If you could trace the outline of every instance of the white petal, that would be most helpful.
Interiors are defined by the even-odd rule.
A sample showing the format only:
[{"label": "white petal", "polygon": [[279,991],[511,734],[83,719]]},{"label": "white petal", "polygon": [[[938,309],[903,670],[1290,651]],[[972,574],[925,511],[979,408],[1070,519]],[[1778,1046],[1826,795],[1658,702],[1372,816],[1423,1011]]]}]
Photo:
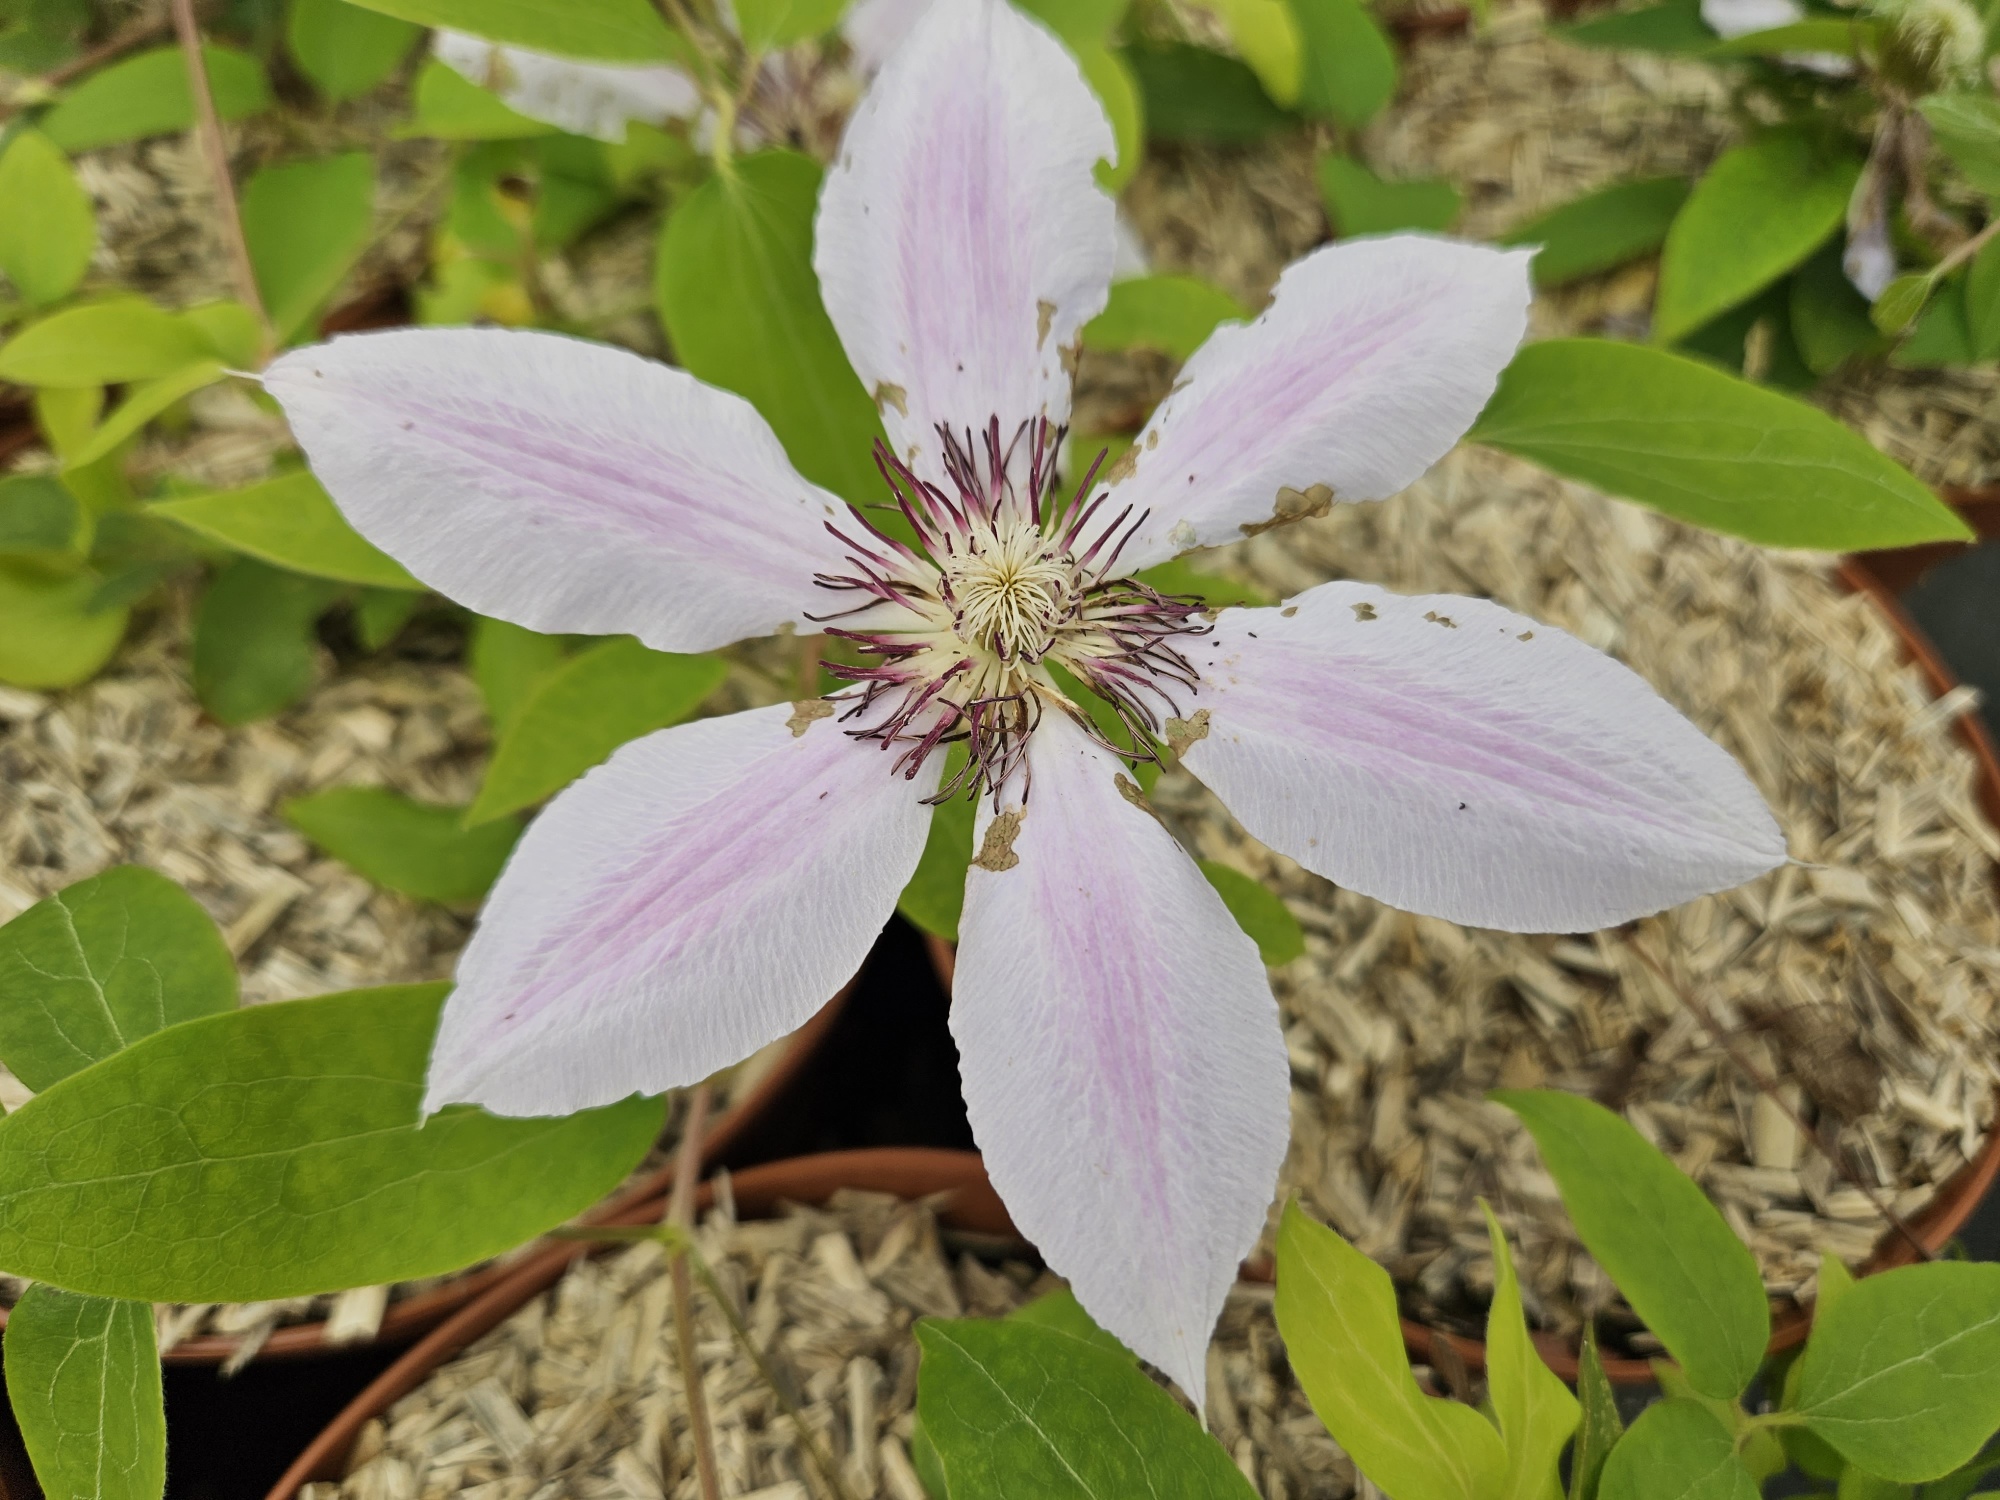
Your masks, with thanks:
[{"label": "white petal", "polygon": [[815,263],[829,313],[865,386],[876,394],[893,446],[938,478],[936,423],[983,433],[994,416],[1007,439],[1030,417],[1066,418],[1070,384],[1060,351],[1105,303],[1115,248],[1113,204],[1091,175],[1096,161],[1115,155],[1111,128],[1071,56],[1051,34],[1001,0],[936,0],[863,97],[823,189],[816,228]]},{"label": "white petal", "polygon": [[459,968],[434,1047],[425,1110],[467,1100],[507,1115],[564,1114],[624,1097],[693,1083],[802,1024],[857,970],[914,869],[928,834],[935,777],[906,782],[876,745],[855,742],[834,719],[805,720],[781,705],[669,728],[629,744],[553,801],[526,832],[489,899]]},{"label": "white petal", "polygon": [[1725,39],[1789,25],[1803,18],[1804,10],[1797,0],[1700,0],[1700,14],[1703,22],[1719,36]]},{"label": "white petal", "polygon": [[424,329],[349,336],[284,355],[266,370],[263,384],[281,402],[313,469],[352,525],[428,585],[477,611],[549,633],[633,633],[658,650],[702,651],[826,611],[828,595],[811,581],[818,571],[847,572],[844,549],[823,527],[847,520],[848,507],[795,474],[771,429],[746,401],[630,352],[545,333],[489,329]]},{"label": "white petal", "polygon": [[499,44],[460,32],[440,30],[434,35],[433,52],[442,62],[473,83],[492,92],[519,113],[570,132],[622,143],[630,120],[654,124],[673,118],[693,118],[701,108],[700,90],[687,74],[674,66],[588,63]]},{"label": "white petal", "polygon": [[1781,830],[1742,769],[1626,667],[1563,633],[1485,601],[1438,595],[1405,598],[1368,585],[1337,581],[1305,592],[1282,609],[1230,610],[1188,652],[1203,678],[1195,703],[1211,717],[1183,758],[1254,836],[1326,878],[1397,907],[1467,924],[1529,932],[1581,932],[1606,927],[1754,878],[1787,858]]},{"label": "white petal", "polygon": [[1420,234],[1340,242],[1315,251],[1284,271],[1268,309],[1252,323],[1224,325],[1196,352],[1132,449],[1136,467],[1112,488],[1106,515],[1147,513],[1119,560],[1128,571],[1146,567],[1190,548],[1236,541],[1313,503],[1382,499],[1411,483],[1452,447],[1482,409],[1526,328],[1531,251],[1502,251]]},{"label": "white petal", "polygon": [[852,51],[857,68],[865,77],[877,72],[909,34],[934,0],[856,0],[842,20],[841,33]]},{"label": "white petal", "polygon": [[1878,215],[1866,221],[1858,231],[1850,231],[1843,253],[1843,270],[1852,285],[1871,303],[1879,299],[1895,276],[1897,269],[1897,256],[1886,219]]},{"label": "white petal", "polygon": [[[1205,1347],[1229,1286],[1263,1227],[1288,1137],[1288,1068],[1275,1004],[1257,951],[1184,851],[1148,812],[1120,795],[1119,765],[1059,714],[1048,714],[1031,743],[1032,791],[1011,848],[1018,865],[969,871],[951,1015],[966,1105],[991,1178],[1015,1220],[1099,1323],[1174,1378],[1203,1409]],[[983,850],[993,821],[989,801],[980,820]]]}]

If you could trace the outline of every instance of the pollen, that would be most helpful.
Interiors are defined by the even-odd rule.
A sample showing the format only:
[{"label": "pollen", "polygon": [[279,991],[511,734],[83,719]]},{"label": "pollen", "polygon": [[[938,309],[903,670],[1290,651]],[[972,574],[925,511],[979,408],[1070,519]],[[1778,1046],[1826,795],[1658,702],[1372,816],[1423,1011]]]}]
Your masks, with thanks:
[{"label": "pollen", "polygon": [[954,607],[954,631],[970,650],[990,652],[1003,663],[1036,662],[1047,654],[1059,626],[1074,613],[1077,569],[1074,559],[1052,550],[1041,527],[1018,525],[1005,529],[988,544],[948,562],[943,570],[944,592]]}]

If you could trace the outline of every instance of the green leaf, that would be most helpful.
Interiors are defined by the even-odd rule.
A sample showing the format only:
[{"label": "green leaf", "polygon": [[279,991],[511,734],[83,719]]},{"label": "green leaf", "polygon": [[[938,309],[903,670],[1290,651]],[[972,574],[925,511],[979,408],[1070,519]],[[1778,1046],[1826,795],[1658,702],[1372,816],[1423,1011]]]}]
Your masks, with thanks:
[{"label": "green leaf", "polygon": [[0,478],[0,554],[68,554],[78,550],[87,531],[87,520],[73,494],[51,475],[15,475]]},{"label": "green leaf", "polygon": [[1984,361],[2000,356],[2000,236],[1986,241],[1967,269],[1964,291],[1966,320],[1974,359]]},{"label": "green leaf", "polygon": [[1246,319],[1247,311],[1228,293],[1193,276],[1152,274],[1113,283],[1105,310],[1082,327],[1081,338],[1086,347],[1114,352],[1143,347],[1157,349],[1178,360],[1186,360],[1222,322]]},{"label": "green leaf", "polygon": [[1906,1486],[1870,1475],[1859,1469],[1849,1466],[1842,1471],[1838,1478],[1836,1490],[1837,1500],[1900,1500],[1913,1492]]},{"label": "green leaf", "polygon": [[285,802],[283,816],[321,847],[381,887],[444,904],[478,903],[497,878],[522,830],[518,818],[496,819],[469,830],[462,827],[463,808],[420,803],[381,787],[341,787]]},{"label": "green leaf", "polygon": [[1495,1289],[1487,1323],[1487,1368],[1489,1400],[1506,1449],[1506,1474],[1498,1494],[1508,1500],[1541,1500],[1551,1488],[1561,1452],[1578,1426],[1581,1412],[1576,1398],[1540,1357],[1530,1339],[1510,1249],[1498,1221],[1482,1201],[1495,1263]]},{"label": "green leaf", "polygon": [[1229,145],[1256,141],[1294,123],[1296,118],[1271,101],[1251,69],[1242,62],[1205,49],[1178,44],[1132,46],[1122,53],[1138,81],[1148,133],[1161,140]]},{"label": "green leaf", "polygon": [[1247,1500],[1255,1493],[1218,1443],[1125,1353],[1029,1320],[925,1319],[915,1326],[922,1353],[918,1411],[953,1500],[1127,1500],[1135,1494],[1165,1500]]},{"label": "green leaf", "polygon": [[443,62],[428,58],[419,72],[414,91],[416,109],[410,121],[396,131],[397,136],[476,141],[512,139],[554,135],[556,127],[518,113],[493,94],[473,84]]},{"label": "green leaf", "polygon": [[1304,75],[1305,43],[1300,24],[1287,0],[1212,0],[1211,8],[1222,21],[1236,52],[1256,75],[1271,100],[1288,107],[1298,103]]},{"label": "green leaf", "polygon": [[1041,21],[1071,48],[1081,44],[1101,43],[1127,10],[1130,0],[1018,0],[1018,8]]},{"label": "green leaf", "polygon": [[1927,272],[1899,275],[1887,285],[1870,309],[1870,321],[1880,332],[1891,335],[1906,331],[1923,311],[1937,285],[1937,278]]},{"label": "green leaf", "polygon": [[1116,161],[1100,159],[1095,168],[1096,181],[1108,192],[1115,194],[1134,178],[1143,158],[1146,133],[1144,107],[1139,81],[1122,53],[1114,51],[1101,42],[1071,44],[1071,50],[1086,80],[1095,93],[1113,128]]},{"label": "green leaf", "polygon": [[617,62],[678,61],[683,54],[677,40],[648,0],[362,0],[367,8],[417,24],[466,31],[496,42],[588,61]]},{"label": "green leaf", "polygon": [[1769,1311],[1756,1260],[1700,1188],[1620,1117],[1583,1096],[1548,1090],[1499,1090],[1489,1096],[1517,1113],[1533,1136],[1579,1236],[1625,1298],[1681,1365],[1695,1390],[1721,1400],[1734,1400],[1758,1371],[1770,1333]]},{"label": "green leaf", "polygon": [[237,968],[214,922],[191,896],[169,879],[141,866],[119,866],[70,886],[41,901],[0,928],[0,1059],[28,1088],[39,1091],[167,1025],[235,1007],[238,995]]},{"label": "green leaf", "polygon": [[341,0],[292,0],[285,33],[288,49],[301,71],[329,100],[344,101],[368,93],[394,73],[422,35],[420,27]]},{"label": "green leaf", "polygon": [[[1932,295],[1902,339],[1890,352],[1889,363],[1900,368],[1931,368],[1971,364],[1973,357],[1970,326],[1966,308],[1964,275],[1955,274],[1931,286]],[[1883,320],[1883,304],[1898,287],[1893,282],[1876,305],[1874,316],[1879,325]]]},{"label": "green leaf", "polygon": [[739,33],[747,49],[754,55],[819,36],[833,29],[846,7],[847,0],[735,0],[735,12]]},{"label": "green leaf", "polygon": [[89,0],[11,0],[6,21],[0,23],[0,68],[27,75],[43,72],[75,56],[96,14]]},{"label": "green leaf", "polygon": [[1854,1276],[1838,1257],[1823,1251],[1819,1259],[1817,1281],[1816,1314],[1830,1311],[1856,1284]]},{"label": "green leaf", "polygon": [[1811,1338],[1800,1361],[1797,1407],[1810,1428],[1854,1464],[1874,1475],[1907,1483],[1936,1479],[1974,1458],[2000,1425],[2000,1265],[1941,1261],[1893,1270],[1862,1280],[1816,1312]]},{"label": "green leaf", "polygon": [[680,363],[698,378],[746,396],[774,429],[792,462],[805,477],[855,502],[879,499],[882,487],[871,456],[882,426],[869,396],[852,370],[823,306],[811,262],[813,222],[822,170],[809,157],[780,149],[737,159],[734,174],[712,176],[673,212],[660,239],[655,282],[660,315]]},{"label": "green leaf", "polygon": [[356,533],[310,471],[301,470],[239,489],[183,497],[154,503],[148,511],[243,553],[291,571],[325,579],[391,589],[416,590],[423,586],[395,561]]},{"label": "green leaf", "polygon": [[1994,1456],[1990,1450],[1987,1454],[1970,1462],[1954,1472],[1927,1484],[1921,1490],[1921,1500],[1967,1500],[1971,1495],[1996,1493],[1994,1487],[1987,1482],[2000,1476],[2000,1456]]},{"label": "green leaf", "polygon": [[662,1101],[642,1097],[560,1118],[497,1118],[473,1106],[452,1106],[424,1120],[420,1112],[427,1064],[446,985],[391,987],[251,1006],[170,1027],[49,1088],[0,1123],[0,1267],[73,1290],[152,1301],[251,1301],[434,1276],[500,1254],[585,1209],[618,1184],[649,1148],[662,1123]]},{"label": "green leaf", "polygon": [[92,677],[113,655],[124,635],[128,614],[123,608],[97,610],[92,607],[100,576],[88,570],[70,574],[50,573],[32,563],[0,561],[0,681],[33,690],[68,687]]},{"label": "green leaf", "polygon": [[495,739],[505,736],[535,683],[564,659],[566,648],[561,637],[546,635],[497,619],[481,616],[476,621],[470,652],[470,669],[486,703]]},{"label": "green leaf", "polygon": [[911,1464],[926,1495],[932,1500],[949,1500],[949,1491],[939,1457],[923,1426],[920,1411],[911,1414],[911,1429],[909,1445]]},{"label": "green leaf", "polygon": [[1789,280],[1788,293],[1790,330],[1803,361],[1816,374],[1828,374],[1852,357],[1881,347],[1884,342],[1870,319],[1869,305],[1847,278],[1841,263],[1841,244],[1835,239],[1802,264]]},{"label": "green leaf", "polygon": [[1283,901],[1259,881],[1217,860],[1198,860],[1199,867],[1239,925],[1257,944],[1262,962],[1273,968],[1289,962],[1304,953],[1304,935],[1297,921]]},{"label": "green leaf", "polygon": [[1581,23],[1550,28],[1553,35],[1572,44],[1601,49],[1647,51],[1674,54],[1705,52],[1716,44],[1717,36],[1701,19],[1699,0],[1666,0],[1662,3],[1593,18]]},{"label": "green leaf", "polygon": [[140,297],[121,296],[69,308],[30,324],[0,348],[0,378],[31,386],[87,387],[149,380],[166,376],[213,357],[216,351],[200,326],[167,313]]},{"label": "green leaf", "polygon": [[1413,1378],[1403,1344],[1394,1288],[1386,1271],[1330,1230],[1311,1221],[1293,1201],[1284,1211],[1277,1242],[1276,1320],[1300,1385],[1330,1433],[1372,1483],[1392,1496],[1440,1500],[1486,1500],[1499,1492],[1508,1463],[1500,1436],[1492,1424],[1469,1406],[1424,1395]]},{"label": "green leaf", "polygon": [[1689,1400],[1667,1400],[1646,1409],[1612,1450],[1603,1470],[1599,1492],[1603,1500],[1757,1500],[1759,1489],[1735,1455],[1732,1435],[1705,1406]]},{"label": "green leaf", "polygon": [[1794,398],[1763,389],[1696,360],[1641,346],[1598,340],[1555,340],[1526,346],[1508,368],[1471,436],[1700,526],[1770,545],[1845,552],[1970,536],[1962,521],[1909,473],[1829,416]]},{"label": "green leaf", "polygon": [[5,1385],[42,1493],[49,1500],[160,1500],[165,1486],[166,1433],[161,1374],[151,1307],[142,1303],[78,1295],[37,1284],[24,1293],[7,1320],[4,1342]]},{"label": "green leaf", "polygon": [[224,725],[236,725],[267,717],[288,707],[309,692],[316,678],[315,622],[341,592],[338,584],[270,567],[256,558],[242,557],[217,572],[197,607],[191,655],[192,676],[197,697],[208,712]]},{"label": "green leaf", "polygon": [[1394,51],[1382,30],[1359,0],[1289,0],[1300,33],[1304,59],[1298,105],[1306,113],[1332,119],[1349,128],[1359,128],[1376,115],[1394,95],[1398,75]]},{"label": "green leaf", "polygon": [[1672,221],[1688,197],[1691,185],[1682,178],[1666,177],[1615,183],[1563,204],[1515,228],[1500,238],[1504,245],[1541,245],[1533,267],[1537,287],[1552,288],[1620,266],[1657,250],[1663,244]]},{"label": "green leaf", "polygon": [[[951,941],[956,941],[972,848],[976,807],[970,798],[958,796],[935,806],[925,846],[916,868],[898,900],[898,910],[920,929]],[[967,753],[962,745],[952,746],[940,784],[948,784],[964,766]]]},{"label": "green leaf", "polygon": [[[37,428],[58,456],[65,457],[79,449],[94,429],[103,409],[105,391],[93,384],[78,387],[42,386],[34,391],[33,406]],[[79,497],[94,509],[111,510],[115,505],[97,505],[93,495],[80,492]],[[79,475],[74,471],[63,476],[62,482],[75,489]],[[120,494],[114,503],[123,504],[125,497]]]},{"label": "green leaf", "polygon": [[2000,101],[1988,94],[1968,92],[1933,95],[1918,101],[1917,108],[1930,126],[1937,146],[1949,157],[1972,187],[1990,197],[2000,197]]},{"label": "green leaf", "polygon": [[179,314],[180,320],[199,331],[221,359],[239,369],[249,369],[258,364],[262,355],[263,333],[255,314],[241,303],[230,300],[217,300],[193,306]]},{"label": "green leaf", "polygon": [[1009,1320],[1053,1329],[1117,1355],[1129,1362],[1135,1358],[1119,1339],[1100,1327],[1083,1307],[1066,1285],[1045,1294],[1021,1306],[1008,1315]]},{"label": "green leaf", "polygon": [[[41,130],[59,147],[73,153],[151,136],[186,131],[195,121],[184,57],[176,46],[167,46],[134,55],[95,72],[64,96],[40,122]],[[224,121],[245,118],[270,108],[273,100],[261,63],[243,51],[207,44],[202,49],[216,111]]]},{"label": "green leaf", "polygon": [[1462,197],[1451,183],[1439,179],[1396,182],[1383,181],[1361,164],[1343,156],[1325,153],[1318,159],[1317,176],[1326,212],[1340,237],[1382,234],[1400,230],[1442,231],[1449,228],[1462,210]]},{"label": "green leaf", "polygon": [[1672,343],[1728,308],[1742,302],[1806,258],[1841,225],[1862,163],[1847,149],[1829,149],[1802,128],[1775,129],[1724,153],[1699,182],[1671,226],[1664,245],[1654,317],[1654,338]]},{"label": "green leaf", "polygon": [[594,644],[538,679],[496,746],[480,790],[464,820],[468,829],[542,801],[634,739],[687,718],[727,675],[726,663],[712,655],[676,655],[651,650],[628,636]]},{"label": "green leaf", "polygon": [[1137,575],[1138,580],[1165,595],[1197,597],[1212,607],[1269,605],[1274,600],[1258,587],[1201,571],[1184,556],[1147,568]]},{"label": "green leaf", "polygon": [[1623,1434],[1624,1428],[1614,1392],[1601,1364],[1594,1324],[1585,1323],[1577,1384],[1580,1409],[1580,1421],[1571,1462],[1571,1478],[1567,1500],[1598,1500],[1602,1472],[1608,1455]]},{"label": "green leaf", "polygon": [[1856,56],[1873,37],[1875,28],[1861,17],[1819,16],[1780,26],[1740,35],[1717,42],[1705,51],[1709,58],[1780,57],[1798,53]]},{"label": "green leaf", "polygon": [[420,593],[405,589],[364,587],[354,602],[354,613],[357,632],[364,650],[377,651],[389,644],[404,628],[423,600]]},{"label": "green leaf", "polygon": [[252,176],[243,188],[241,206],[243,228],[256,278],[279,342],[290,342],[325,305],[369,242],[373,219],[374,179],[373,157],[365,151],[264,168]]},{"label": "green leaf", "polygon": [[222,380],[226,371],[218,359],[202,359],[156,379],[133,386],[126,398],[75,452],[65,455],[65,468],[83,468],[103,458],[136,436],[145,426],[194,392]]},{"label": "green leaf", "polygon": [[0,202],[7,210],[0,218],[0,268],[30,307],[58,301],[73,291],[84,277],[98,237],[92,205],[65,156],[46,136],[30,128],[17,131],[0,156]]}]

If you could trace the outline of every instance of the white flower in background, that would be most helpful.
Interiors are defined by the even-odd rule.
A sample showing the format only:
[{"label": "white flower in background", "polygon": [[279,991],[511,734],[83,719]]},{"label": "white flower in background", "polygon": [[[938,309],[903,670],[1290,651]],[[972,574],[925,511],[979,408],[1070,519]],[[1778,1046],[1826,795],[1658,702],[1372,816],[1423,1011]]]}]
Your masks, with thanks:
[{"label": "white flower in background", "polygon": [[854,57],[858,71],[870,77],[884,64],[906,38],[931,5],[933,0],[854,0],[842,18],[840,30]]},{"label": "white flower in background", "polygon": [[[1595,930],[1753,877],[1785,859],[1781,833],[1742,771],[1627,669],[1566,635],[1486,602],[1333,582],[1277,607],[1207,615],[1134,579],[1135,570],[1332,504],[1390,496],[1448,450],[1484,404],[1525,329],[1529,255],[1410,235],[1329,245],[1290,267],[1262,317],[1220,330],[1190,361],[1117,477],[1059,493],[1049,470],[1072,397],[1064,352],[1104,302],[1114,255],[1113,206],[1092,178],[1112,131],[1070,57],[1049,33],[997,0],[937,0],[864,98],[821,195],[815,262],[830,314],[889,431],[881,466],[922,547],[905,547],[793,472],[771,430],[743,400],[630,353],[536,332],[424,329],[352,336],[283,356],[265,375],[317,472],[357,528],[451,598],[542,632],[628,632],[672,652],[828,622],[867,662],[833,698],[697,721],[632,742],[548,805],[520,842],[461,962],[433,1055],[425,1108],[472,1100],[504,1114],[556,1114],[695,1082],[804,1022],[859,966],[917,863],[939,797],[980,796],[951,1021],[974,1131],[1012,1215],[1100,1322],[1202,1400],[1205,1344],[1227,1288],[1263,1226],[1288,1134],[1288,1068],[1274,1001],[1255,947],[1049,672],[1058,663],[1109,700],[1127,723],[1167,739],[1259,839],[1317,873],[1392,904],[1462,922],[1529,931]],[[949,742],[970,747],[966,774],[940,786]]]},{"label": "white flower in background", "polygon": [[500,44],[459,32],[438,29],[433,38],[434,56],[472,83],[493,92],[518,113],[569,132],[613,143],[623,142],[629,121],[657,124],[669,119],[691,119],[702,109],[702,95],[693,78],[674,65],[589,63]]},{"label": "white flower in background", "polygon": [[[1725,40],[1794,24],[1807,18],[1800,0],[1700,0],[1699,12],[1705,25]],[[1850,76],[1854,70],[1853,60],[1836,53],[1822,52],[1783,53],[1780,60],[1797,68],[1835,78]]]},{"label": "white flower in background", "polygon": [[1849,230],[1842,258],[1843,269],[1850,282],[1871,304],[1879,299],[1897,273],[1897,260],[1885,214],[1887,208],[1878,206],[1874,216],[1864,218],[1857,226],[1851,213]]}]

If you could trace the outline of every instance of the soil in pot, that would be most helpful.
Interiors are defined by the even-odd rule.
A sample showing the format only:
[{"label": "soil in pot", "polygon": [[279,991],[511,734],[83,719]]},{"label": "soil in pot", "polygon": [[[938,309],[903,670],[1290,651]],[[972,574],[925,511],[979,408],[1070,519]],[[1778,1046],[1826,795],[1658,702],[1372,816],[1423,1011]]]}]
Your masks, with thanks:
[{"label": "soil in pot", "polygon": [[[1913,1217],[1984,1147],[2000,1079],[2000,919],[1992,883],[2000,842],[1976,805],[1977,764],[1953,722],[1973,706],[1968,692],[1934,698],[1877,605],[1842,590],[1823,561],[1770,554],[1584,493],[1502,455],[1464,449],[1395,501],[1352,508],[1252,543],[1238,558],[1245,572],[1281,595],[1338,575],[1374,580],[1400,591],[1485,594],[1621,657],[1740,760],[1776,811],[1797,862],[1752,884],[1613,932],[1546,937],[1493,933],[1405,915],[1306,875],[1255,845],[1186,777],[1164,779],[1156,796],[1199,850],[1273,881],[1308,931],[1308,954],[1275,975],[1294,1066],[1294,1140],[1284,1184],[1396,1274],[1413,1317],[1477,1337],[1492,1283],[1477,1198],[1489,1197],[1519,1239],[1531,1320],[1566,1335],[1593,1318],[1611,1345],[1641,1356],[1655,1347],[1581,1248],[1524,1131],[1483,1093],[1493,1087],[1557,1087],[1590,1094],[1619,1109],[1702,1184],[1755,1252],[1774,1298],[1810,1300],[1820,1251],[1863,1263],[1889,1228],[1880,1207]],[[1778,1080],[1786,1101],[1836,1145],[1829,1161],[1747,1077],[1739,1060]]]},{"label": "soil in pot", "polygon": [[[304,1500],[422,1500],[475,1492],[487,1500],[529,1500],[533,1495],[685,1500],[698,1494],[672,1329],[665,1259],[656,1245],[645,1244],[575,1261],[558,1286],[537,1296],[360,1431],[343,1480],[304,1486]],[[818,1443],[856,1496],[926,1500],[907,1455],[920,1361],[911,1326],[918,1316],[1001,1316],[1058,1282],[1027,1259],[1000,1253],[991,1235],[977,1239],[978,1254],[938,1219],[937,1200],[902,1201],[888,1194],[842,1189],[818,1209],[786,1203],[773,1219],[738,1221],[725,1190],[699,1231],[702,1247],[760,1349],[793,1394]],[[1269,1288],[1243,1287],[1232,1297],[1210,1359],[1210,1425],[1265,1495],[1337,1500],[1354,1493],[1352,1469],[1292,1384],[1271,1316]],[[797,1432],[714,1306],[698,1296],[698,1345],[725,1493],[777,1500],[829,1497]]]}]

